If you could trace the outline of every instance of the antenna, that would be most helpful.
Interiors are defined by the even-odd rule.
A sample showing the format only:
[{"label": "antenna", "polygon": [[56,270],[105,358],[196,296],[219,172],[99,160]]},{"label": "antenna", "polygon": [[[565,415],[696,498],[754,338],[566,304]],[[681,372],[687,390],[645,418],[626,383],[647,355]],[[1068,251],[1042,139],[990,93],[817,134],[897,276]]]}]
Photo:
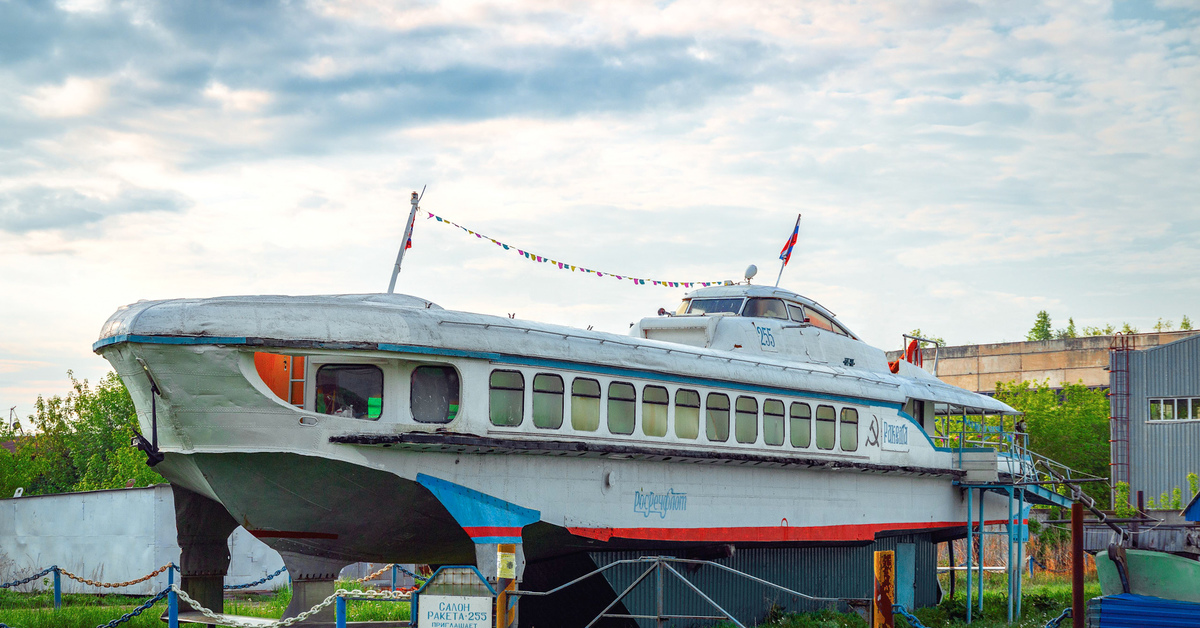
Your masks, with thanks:
[{"label": "antenna", "polygon": [[419,194],[415,191],[412,192],[410,201],[412,206],[407,222],[389,285],[387,293],[392,295],[401,267],[402,260],[411,238],[415,217],[419,207],[419,203],[422,198],[427,186],[423,186],[421,193]]}]

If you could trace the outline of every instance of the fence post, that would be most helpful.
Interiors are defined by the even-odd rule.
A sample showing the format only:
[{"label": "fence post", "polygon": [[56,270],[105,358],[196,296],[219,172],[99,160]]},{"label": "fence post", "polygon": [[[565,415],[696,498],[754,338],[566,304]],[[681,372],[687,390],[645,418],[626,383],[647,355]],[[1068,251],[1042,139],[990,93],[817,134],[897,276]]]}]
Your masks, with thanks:
[{"label": "fence post", "polygon": [[338,596],[335,601],[336,628],[346,628],[347,617],[346,598],[342,596]]},{"label": "fence post", "polygon": [[396,590],[397,582],[397,578],[398,566],[395,564],[393,564],[391,570],[391,589],[393,592]]},{"label": "fence post", "polygon": [[168,570],[168,585],[171,589],[168,593],[168,628],[178,628],[178,599],[177,594],[174,589],[174,576],[175,566],[169,563]]},{"label": "fence post", "polygon": [[53,582],[54,604],[55,611],[61,609],[61,582],[60,569],[55,565],[53,568]]}]

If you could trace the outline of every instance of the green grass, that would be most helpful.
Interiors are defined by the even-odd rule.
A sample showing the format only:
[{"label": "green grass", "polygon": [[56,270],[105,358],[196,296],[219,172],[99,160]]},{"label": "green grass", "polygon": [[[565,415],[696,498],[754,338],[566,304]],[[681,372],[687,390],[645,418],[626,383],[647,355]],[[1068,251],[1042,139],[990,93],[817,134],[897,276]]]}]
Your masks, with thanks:
[{"label": "green grass", "polygon": [[[62,608],[56,611],[53,607],[53,596],[51,592],[22,593],[0,590],[0,621],[12,628],[92,628],[105,624],[132,610],[147,599],[121,595],[100,595],[64,594]],[[272,594],[238,594],[225,600],[225,613],[279,619],[291,598],[290,589],[282,589]],[[395,602],[350,600],[347,604],[349,621],[404,620],[409,619],[409,603]],[[134,628],[162,628],[164,624],[158,619],[166,609],[166,601],[163,600],[122,626]],[[340,581],[337,587],[352,590],[363,590],[359,583]]]},{"label": "green grass", "polygon": [[[1024,584],[1021,618],[1012,624],[1007,623],[1007,590],[1002,578],[988,578],[983,595],[984,606],[982,614],[974,607],[971,628],[1041,628],[1071,604],[1071,584],[1066,578],[1041,578],[1042,582]],[[824,611],[815,613],[786,614],[768,623],[762,624],[760,628],[864,628],[869,624],[857,615]],[[937,607],[918,609],[914,614],[927,628],[938,628],[954,626],[966,626],[966,599],[962,581],[954,598],[945,600]],[[1085,599],[1100,596],[1099,583],[1094,580],[1085,583]],[[895,623],[898,628],[909,628],[908,622],[897,615]]]}]

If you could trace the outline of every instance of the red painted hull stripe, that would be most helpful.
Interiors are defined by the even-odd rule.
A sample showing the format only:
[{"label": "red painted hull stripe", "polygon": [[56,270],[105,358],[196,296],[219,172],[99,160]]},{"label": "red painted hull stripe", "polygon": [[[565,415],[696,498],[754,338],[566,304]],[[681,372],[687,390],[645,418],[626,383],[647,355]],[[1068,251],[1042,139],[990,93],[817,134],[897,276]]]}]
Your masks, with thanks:
[{"label": "red painted hull stripe", "polygon": [[[907,530],[941,529],[967,526],[966,522],[910,522],[912,523],[855,524],[828,526],[795,527],[783,526],[761,527],[683,528],[593,528],[567,527],[573,535],[605,541],[613,538],[660,541],[695,542],[776,542],[799,541],[872,541],[879,532]],[[986,521],[986,525],[1004,525],[1004,519]]]},{"label": "red painted hull stripe", "polygon": [[520,537],[522,532],[522,527],[476,526],[478,527],[464,527],[463,529],[471,538],[480,537],[488,537],[505,536]]},{"label": "red painted hull stripe", "polygon": [[255,530],[249,531],[255,538],[284,538],[307,539],[320,539],[335,540],[339,538],[337,534],[313,532],[289,531]]}]

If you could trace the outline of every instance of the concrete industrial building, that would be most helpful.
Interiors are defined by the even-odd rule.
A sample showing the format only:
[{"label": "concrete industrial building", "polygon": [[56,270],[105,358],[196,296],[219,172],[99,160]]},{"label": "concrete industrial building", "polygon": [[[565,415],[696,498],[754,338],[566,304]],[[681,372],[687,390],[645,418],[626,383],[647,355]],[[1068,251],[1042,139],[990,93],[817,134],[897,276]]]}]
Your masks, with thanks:
[{"label": "concrete industrial building", "polygon": [[[936,348],[930,347],[921,350],[925,368],[946,383],[987,395],[995,392],[997,382],[1029,381],[1038,382],[1049,381],[1050,387],[1059,387],[1063,382],[1080,383],[1093,388],[1109,386],[1109,353],[1115,339],[1123,336],[1088,336],[1066,339],[953,346]],[[1129,335],[1136,349],[1147,349],[1168,344],[1199,334],[1200,329]],[[904,351],[888,352],[888,360],[899,359]]]}]

